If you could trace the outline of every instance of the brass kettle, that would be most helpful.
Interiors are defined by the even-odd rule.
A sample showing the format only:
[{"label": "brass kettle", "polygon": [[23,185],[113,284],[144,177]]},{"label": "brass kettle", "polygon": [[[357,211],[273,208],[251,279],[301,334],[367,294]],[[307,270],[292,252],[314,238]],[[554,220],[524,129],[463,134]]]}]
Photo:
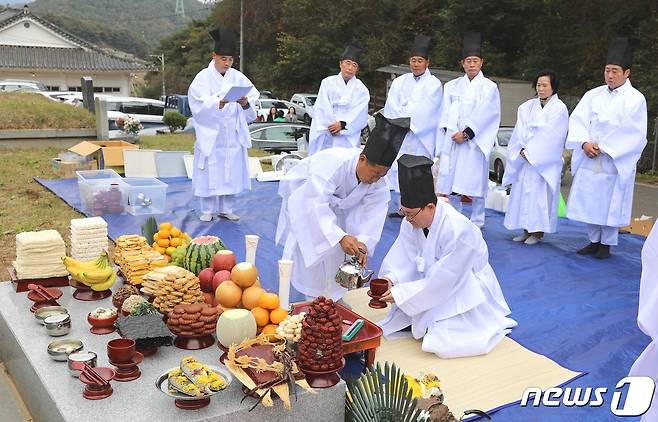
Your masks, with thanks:
[{"label": "brass kettle", "polygon": [[348,289],[353,289],[362,287],[364,284],[368,283],[373,275],[374,271],[368,270],[361,265],[356,256],[351,256],[350,258],[345,260],[339,267],[335,277],[336,282],[341,286]]}]

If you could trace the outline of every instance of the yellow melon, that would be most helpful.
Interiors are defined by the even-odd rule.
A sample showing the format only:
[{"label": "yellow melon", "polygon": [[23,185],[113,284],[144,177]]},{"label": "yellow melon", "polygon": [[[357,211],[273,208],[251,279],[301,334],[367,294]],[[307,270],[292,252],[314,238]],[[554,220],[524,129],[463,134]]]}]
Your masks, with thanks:
[{"label": "yellow melon", "polygon": [[241,300],[242,295],[242,291],[239,286],[230,280],[226,280],[219,285],[216,290],[215,294],[217,301],[222,307],[227,308],[234,308],[238,306]]},{"label": "yellow melon", "polygon": [[235,282],[239,287],[246,288],[252,286],[256,281],[258,276],[258,272],[256,268],[253,264],[247,262],[243,262],[234,266],[231,271],[231,280]]}]

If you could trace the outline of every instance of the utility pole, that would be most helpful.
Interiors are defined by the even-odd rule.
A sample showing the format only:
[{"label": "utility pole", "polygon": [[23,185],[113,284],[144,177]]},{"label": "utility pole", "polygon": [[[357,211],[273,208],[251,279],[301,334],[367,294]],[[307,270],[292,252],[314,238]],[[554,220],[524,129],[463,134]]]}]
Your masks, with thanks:
[{"label": "utility pole", "polygon": [[163,100],[164,101],[166,97],[165,80],[165,57],[163,52],[162,54],[158,55],[149,54],[150,57],[155,57],[159,59],[161,63],[162,88],[162,92]]},{"label": "utility pole", "polygon": [[240,0],[240,72],[244,74],[244,48],[243,50],[244,42],[244,29],[243,25],[244,9],[244,5],[243,0]]},{"label": "utility pole", "polygon": [[185,19],[185,13],[184,4],[184,0],[176,0],[175,13],[178,16],[183,20]]}]

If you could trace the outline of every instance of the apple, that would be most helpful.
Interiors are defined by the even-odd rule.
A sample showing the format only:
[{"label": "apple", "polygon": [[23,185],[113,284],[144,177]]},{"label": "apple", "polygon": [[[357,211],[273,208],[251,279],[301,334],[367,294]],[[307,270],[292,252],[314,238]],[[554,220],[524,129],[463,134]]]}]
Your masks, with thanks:
[{"label": "apple", "polygon": [[211,265],[214,270],[217,271],[225,270],[230,271],[236,264],[236,259],[235,255],[232,251],[228,250],[220,250],[214,255],[212,261]]},{"label": "apple", "polygon": [[214,274],[214,276],[211,282],[212,284],[212,291],[216,291],[217,287],[223,282],[231,279],[231,272],[226,270],[220,270]]},{"label": "apple", "polygon": [[213,287],[213,279],[215,275],[215,271],[211,268],[205,268],[199,273],[198,278],[199,278],[201,291],[211,293],[215,291]]}]

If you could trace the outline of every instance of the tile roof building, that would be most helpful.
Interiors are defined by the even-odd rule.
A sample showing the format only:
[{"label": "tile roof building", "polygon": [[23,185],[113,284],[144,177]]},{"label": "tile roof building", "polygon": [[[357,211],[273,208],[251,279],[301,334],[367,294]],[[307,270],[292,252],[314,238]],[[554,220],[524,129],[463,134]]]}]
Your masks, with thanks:
[{"label": "tile roof building", "polygon": [[106,51],[71,34],[44,19],[32,14],[27,6],[22,9],[6,9],[0,12],[0,79],[37,80],[44,83],[51,91],[80,91],[80,79],[84,76],[92,76],[94,83],[95,91],[127,96],[132,94],[134,78],[143,77],[147,69],[147,64],[126,54],[121,55]]}]

